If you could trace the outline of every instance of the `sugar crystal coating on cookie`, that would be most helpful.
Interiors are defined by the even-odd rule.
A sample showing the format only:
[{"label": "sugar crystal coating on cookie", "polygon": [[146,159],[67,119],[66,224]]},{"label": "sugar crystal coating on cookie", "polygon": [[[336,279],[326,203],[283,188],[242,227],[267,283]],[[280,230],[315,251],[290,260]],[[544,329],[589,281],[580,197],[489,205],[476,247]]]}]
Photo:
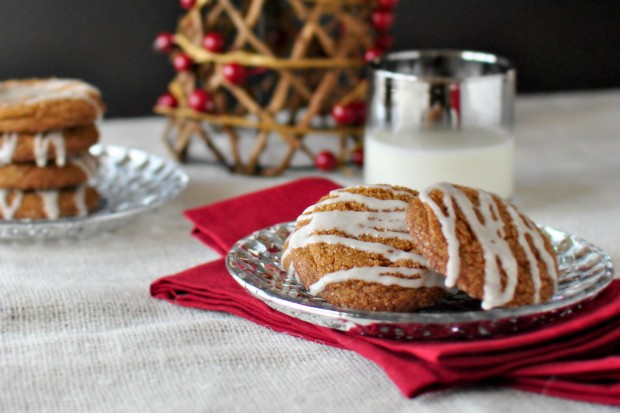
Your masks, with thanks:
[{"label": "sugar crystal coating on cookie", "polygon": [[512,307],[543,302],[550,299],[557,286],[558,272],[555,255],[549,240],[531,220],[519,212],[514,206],[495,195],[479,190],[446,183],[438,183],[422,191],[410,204],[407,213],[407,220],[412,238],[432,268],[446,276],[447,287],[457,286],[472,296],[481,300],[483,309],[498,307]]},{"label": "sugar crystal coating on cookie", "polygon": [[416,196],[416,192],[405,188],[385,185],[369,185],[341,189],[333,191],[309,208],[298,218],[296,228],[287,241],[282,260],[286,269],[296,272],[298,279],[312,294],[321,296],[330,303],[344,307],[377,311],[409,311],[433,304],[444,295],[443,278],[427,269],[425,259],[416,251],[407,230],[405,213],[409,200]]}]

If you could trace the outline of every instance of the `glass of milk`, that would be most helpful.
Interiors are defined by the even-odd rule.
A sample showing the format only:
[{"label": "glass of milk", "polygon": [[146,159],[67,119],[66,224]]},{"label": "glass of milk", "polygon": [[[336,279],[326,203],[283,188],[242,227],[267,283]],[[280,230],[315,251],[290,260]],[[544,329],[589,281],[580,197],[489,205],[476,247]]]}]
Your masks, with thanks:
[{"label": "glass of milk", "polygon": [[388,55],[374,64],[369,91],[369,115],[366,127],[364,179],[367,184],[382,183],[401,185],[420,190],[433,183],[445,181],[483,189],[507,198],[514,193],[514,139],[513,135],[515,83],[516,71],[509,61],[491,54],[467,51],[430,50],[401,52]]}]

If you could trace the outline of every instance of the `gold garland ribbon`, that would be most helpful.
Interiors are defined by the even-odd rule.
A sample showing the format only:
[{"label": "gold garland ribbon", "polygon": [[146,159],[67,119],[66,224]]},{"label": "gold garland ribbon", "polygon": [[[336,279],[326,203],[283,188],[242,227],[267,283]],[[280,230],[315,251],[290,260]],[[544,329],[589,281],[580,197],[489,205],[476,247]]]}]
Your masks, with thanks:
[{"label": "gold garland ribbon", "polygon": [[186,37],[182,35],[176,34],[174,38],[175,43],[192,58],[194,62],[201,64],[211,62],[222,64],[231,63],[237,63],[245,66],[254,67],[261,67],[273,69],[326,69],[339,68],[360,67],[365,65],[365,61],[361,59],[329,58],[330,59],[309,59],[305,58],[295,59],[288,59],[240,51],[219,54],[210,52],[194,44]]}]

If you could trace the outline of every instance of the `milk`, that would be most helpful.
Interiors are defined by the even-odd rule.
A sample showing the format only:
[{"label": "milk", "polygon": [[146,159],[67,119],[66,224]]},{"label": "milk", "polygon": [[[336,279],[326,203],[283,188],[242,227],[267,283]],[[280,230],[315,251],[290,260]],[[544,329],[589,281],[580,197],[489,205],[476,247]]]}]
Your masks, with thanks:
[{"label": "milk", "polygon": [[368,131],[365,138],[365,152],[364,181],[368,184],[385,183],[405,186],[413,189],[422,190],[430,184],[445,181],[482,189],[509,198],[514,192],[514,140],[504,132],[489,130],[474,130],[390,131]]}]

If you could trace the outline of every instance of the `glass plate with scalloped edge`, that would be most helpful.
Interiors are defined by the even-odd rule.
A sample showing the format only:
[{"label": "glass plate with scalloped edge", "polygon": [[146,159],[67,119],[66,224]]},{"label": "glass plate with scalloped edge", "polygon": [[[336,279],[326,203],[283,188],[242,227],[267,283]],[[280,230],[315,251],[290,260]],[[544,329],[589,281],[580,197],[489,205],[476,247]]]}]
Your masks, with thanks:
[{"label": "glass plate with scalloped edge", "polygon": [[480,302],[458,293],[429,308],[409,313],[401,313],[362,311],[336,307],[311,294],[281,267],[280,261],[282,245],[294,227],[294,222],[280,224],[260,230],[238,241],[231,249],[226,258],[226,265],[233,278],[251,294],[276,310],[301,320],[329,328],[370,336],[410,340],[457,340],[499,337],[538,328],[556,320],[570,317],[612,282],[614,271],[610,257],[598,247],[580,238],[549,227],[540,227],[550,238],[557,255],[560,272],[558,290],[549,302],[510,309],[499,308],[487,311],[480,309]]},{"label": "glass plate with scalloped edge", "polygon": [[22,240],[33,239],[46,239],[89,235],[118,228],[126,224],[128,220],[146,211],[166,203],[180,194],[187,186],[188,176],[175,162],[149,153],[142,150],[110,145],[97,145],[90,148],[90,153],[98,159],[99,163],[98,173],[90,183],[99,191],[102,200],[98,208],[90,214],[83,217],[63,218],[55,220],[20,220],[0,221],[0,239]]}]

